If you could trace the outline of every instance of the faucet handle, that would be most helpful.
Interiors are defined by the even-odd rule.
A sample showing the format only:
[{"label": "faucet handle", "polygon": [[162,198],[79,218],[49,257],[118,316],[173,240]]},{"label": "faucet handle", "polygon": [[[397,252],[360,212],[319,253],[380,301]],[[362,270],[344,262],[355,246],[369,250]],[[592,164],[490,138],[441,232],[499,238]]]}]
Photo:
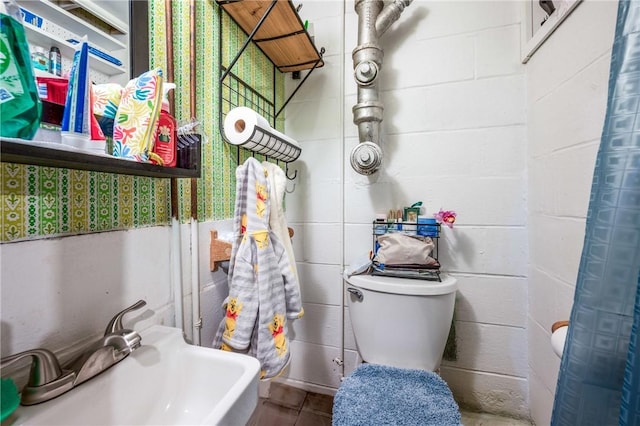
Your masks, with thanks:
[{"label": "faucet handle", "polygon": [[53,353],[46,349],[41,348],[26,351],[0,359],[0,368],[4,368],[27,356],[32,356],[32,361],[29,380],[21,392],[21,405],[33,405],[56,397],[66,392],[72,388],[75,375],[72,371],[63,371],[57,359]]},{"label": "faucet handle", "polygon": [[132,311],[136,310],[146,305],[146,301],[140,299],[139,301],[118,313],[112,318],[108,324],[104,334],[106,336],[124,328],[122,323],[122,319],[125,314]]},{"label": "faucet handle", "polygon": [[0,361],[0,370],[28,356],[32,356],[32,361],[28,386],[36,387],[44,385],[53,381],[62,376],[62,370],[56,356],[49,350],[43,348],[41,349],[33,349],[2,358]]}]

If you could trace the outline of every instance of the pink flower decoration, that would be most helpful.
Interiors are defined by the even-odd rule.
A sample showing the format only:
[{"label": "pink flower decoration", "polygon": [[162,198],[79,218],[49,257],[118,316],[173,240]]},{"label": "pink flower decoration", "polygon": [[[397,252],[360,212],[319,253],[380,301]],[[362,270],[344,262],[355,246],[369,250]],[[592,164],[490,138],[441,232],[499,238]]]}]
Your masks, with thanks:
[{"label": "pink flower decoration", "polygon": [[444,224],[450,228],[452,228],[454,223],[456,219],[456,212],[452,211],[444,210],[440,209],[439,213],[434,214],[434,217],[438,223]]}]

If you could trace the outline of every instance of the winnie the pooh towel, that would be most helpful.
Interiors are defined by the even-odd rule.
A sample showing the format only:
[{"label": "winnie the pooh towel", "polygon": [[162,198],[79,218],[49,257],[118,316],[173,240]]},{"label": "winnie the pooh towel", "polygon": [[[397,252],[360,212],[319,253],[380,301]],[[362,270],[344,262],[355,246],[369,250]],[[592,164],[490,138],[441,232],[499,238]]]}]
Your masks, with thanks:
[{"label": "winnie the pooh towel", "polygon": [[287,365],[290,357],[288,337],[288,321],[302,316],[303,312],[297,278],[284,245],[269,226],[270,212],[270,194],[269,171],[254,158],[250,158],[236,170],[237,187],[234,220],[235,241],[233,242],[228,279],[230,292],[223,304],[225,315],[219,326],[213,345],[217,348],[250,354],[261,362],[261,379],[277,377]]}]

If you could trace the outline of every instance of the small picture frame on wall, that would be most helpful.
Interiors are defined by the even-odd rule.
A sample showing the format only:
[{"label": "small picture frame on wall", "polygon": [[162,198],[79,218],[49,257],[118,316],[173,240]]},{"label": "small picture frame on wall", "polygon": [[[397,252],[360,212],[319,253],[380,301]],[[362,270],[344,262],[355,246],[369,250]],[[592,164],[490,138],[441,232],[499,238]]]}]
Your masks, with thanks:
[{"label": "small picture frame on wall", "polygon": [[403,222],[417,223],[418,218],[420,211],[420,207],[408,207],[404,208],[404,213]]}]

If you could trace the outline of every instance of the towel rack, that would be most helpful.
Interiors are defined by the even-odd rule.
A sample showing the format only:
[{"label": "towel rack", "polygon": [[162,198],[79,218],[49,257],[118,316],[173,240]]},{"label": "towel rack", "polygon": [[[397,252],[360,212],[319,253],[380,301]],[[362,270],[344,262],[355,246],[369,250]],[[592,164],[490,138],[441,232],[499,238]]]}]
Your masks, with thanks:
[{"label": "towel rack", "polygon": [[[232,249],[232,243],[219,239],[217,230],[211,230],[210,233],[211,237],[210,246],[210,271],[218,271],[219,263],[230,260],[231,253]],[[289,237],[292,238],[294,234],[294,230],[290,227],[288,229]]]}]

